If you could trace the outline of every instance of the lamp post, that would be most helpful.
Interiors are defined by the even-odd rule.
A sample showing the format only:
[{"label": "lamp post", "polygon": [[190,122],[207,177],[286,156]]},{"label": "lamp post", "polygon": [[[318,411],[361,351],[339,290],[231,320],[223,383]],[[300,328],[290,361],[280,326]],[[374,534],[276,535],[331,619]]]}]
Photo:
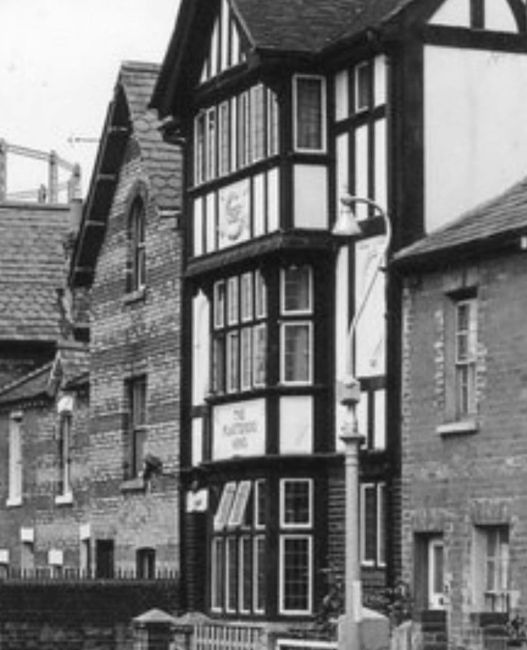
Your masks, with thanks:
[{"label": "lamp post", "polygon": [[391,241],[392,232],[391,223],[386,212],[376,203],[369,199],[345,194],[340,198],[341,206],[338,218],[332,230],[333,235],[349,240],[361,234],[361,228],[351,208],[356,203],[362,203],[372,207],[382,216],[385,226],[385,243],[378,257],[374,272],[367,285],[362,299],[355,312],[347,333],[346,373],[343,383],[340,402],[346,410],[346,418],[343,425],[341,439],[344,445],[345,463],[345,608],[339,631],[339,650],[360,650],[360,631],[359,624],[361,617],[362,600],[360,570],[359,532],[359,451],[363,438],[358,431],[357,414],[357,406],[360,400],[360,383],[355,376],[353,347],[355,331],[383,264]]}]

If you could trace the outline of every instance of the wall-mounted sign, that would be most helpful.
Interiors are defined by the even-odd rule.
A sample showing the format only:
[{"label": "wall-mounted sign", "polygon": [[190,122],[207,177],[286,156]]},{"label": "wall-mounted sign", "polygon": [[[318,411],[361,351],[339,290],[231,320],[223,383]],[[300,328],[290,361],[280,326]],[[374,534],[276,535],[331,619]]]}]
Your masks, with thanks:
[{"label": "wall-mounted sign", "polygon": [[249,239],[250,207],[249,180],[247,179],[233,184],[220,190],[219,195],[219,249],[224,248]]},{"label": "wall-mounted sign", "polygon": [[265,399],[260,399],[221,405],[214,407],[213,412],[213,459],[217,460],[241,456],[257,456],[265,454],[266,423],[265,414]]}]

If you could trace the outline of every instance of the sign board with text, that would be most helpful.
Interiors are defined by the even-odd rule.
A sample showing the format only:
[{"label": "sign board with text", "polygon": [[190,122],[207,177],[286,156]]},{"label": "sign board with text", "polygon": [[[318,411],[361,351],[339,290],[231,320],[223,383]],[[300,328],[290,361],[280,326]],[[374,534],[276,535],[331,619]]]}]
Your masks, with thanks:
[{"label": "sign board with text", "polygon": [[257,456],[265,454],[266,423],[264,399],[257,399],[215,406],[213,410],[213,459],[218,460],[230,458],[237,456]]}]

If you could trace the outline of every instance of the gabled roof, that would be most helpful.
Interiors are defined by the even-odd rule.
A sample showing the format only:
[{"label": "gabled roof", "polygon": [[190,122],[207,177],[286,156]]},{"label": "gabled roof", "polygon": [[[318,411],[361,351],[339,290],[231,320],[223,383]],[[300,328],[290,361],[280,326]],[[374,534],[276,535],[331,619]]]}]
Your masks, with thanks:
[{"label": "gabled roof", "polygon": [[52,393],[49,389],[49,381],[50,373],[54,362],[49,362],[43,366],[15,381],[3,387],[0,391],[0,405],[13,404],[22,400],[33,399],[39,397],[43,397],[49,399],[52,397]]},{"label": "gabled roof", "polygon": [[60,387],[74,390],[86,385],[89,381],[88,369],[89,365],[89,353],[87,347],[73,342],[70,346],[64,344],[57,352],[54,360],[2,387],[0,391],[0,405],[14,404],[26,400],[38,398],[52,399]]},{"label": "gabled roof", "polygon": [[[296,55],[314,57],[320,56],[330,49],[363,35],[369,30],[378,30],[397,17],[400,12],[411,4],[423,4],[425,0],[228,0],[246,42],[252,51],[261,55],[288,56]],[[219,3],[208,0],[182,0],[176,24],[153,95],[152,103],[164,118],[172,112],[174,102],[183,101],[182,95],[192,87],[192,81],[200,71],[201,57],[205,50],[204,40],[209,38],[214,12]]]},{"label": "gabled roof", "polygon": [[0,340],[39,341],[54,341],[59,333],[59,313],[56,290],[64,286],[65,276],[65,255],[63,244],[70,228],[69,205],[22,204],[2,203],[0,207]]},{"label": "gabled roof", "polygon": [[80,227],[70,269],[70,279],[76,286],[85,286],[91,283],[99,251],[103,241],[107,221],[111,208],[125,149],[130,138],[134,139],[138,145],[144,170],[148,176],[151,196],[160,209],[179,210],[181,197],[181,153],[178,147],[165,143],[160,135],[158,118],[156,112],[147,108],[160,68],[158,64],[139,62],[124,62],[121,67],[116,84],[113,98],[109,105]]},{"label": "gabled roof", "polygon": [[466,213],[448,225],[400,251],[394,257],[395,264],[402,266],[411,266],[441,257],[448,257],[452,258],[462,252],[479,251],[488,250],[527,234],[527,176],[497,197]]}]

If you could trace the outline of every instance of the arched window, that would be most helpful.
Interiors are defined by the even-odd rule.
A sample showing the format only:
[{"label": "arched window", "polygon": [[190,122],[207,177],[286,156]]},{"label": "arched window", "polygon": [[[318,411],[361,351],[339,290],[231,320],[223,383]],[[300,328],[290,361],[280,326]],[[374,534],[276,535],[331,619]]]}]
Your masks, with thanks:
[{"label": "arched window", "polygon": [[145,247],[145,206],[143,200],[138,196],[132,204],[128,225],[128,241],[129,247],[128,270],[128,280],[127,287],[128,291],[136,291],[144,287],[145,283],[146,262]]}]

